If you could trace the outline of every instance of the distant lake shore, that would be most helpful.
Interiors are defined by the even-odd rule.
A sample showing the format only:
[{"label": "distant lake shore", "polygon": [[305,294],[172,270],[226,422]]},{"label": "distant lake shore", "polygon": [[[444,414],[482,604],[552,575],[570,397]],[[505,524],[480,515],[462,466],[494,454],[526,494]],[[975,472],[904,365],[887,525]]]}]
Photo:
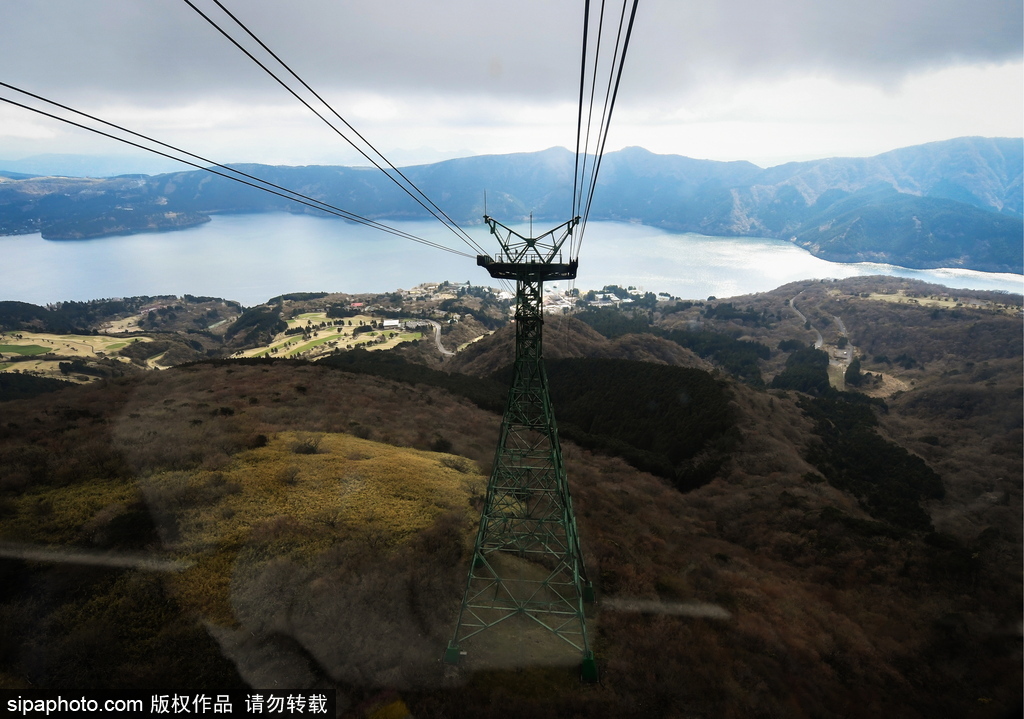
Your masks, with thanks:
[{"label": "distant lake shore", "polygon": [[[195,295],[223,297],[251,306],[288,292],[315,291],[355,293],[386,292],[430,281],[468,281],[476,285],[498,285],[475,262],[475,251],[436,222],[392,222],[388,225],[469,255],[451,254],[360,225],[329,218],[275,213],[271,214],[214,216],[211,222],[172,232],[134,234],[79,241],[46,242],[39,234],[0,237],[0,299],[44,305],[51,302],[145,295]],[[590,222],[584,237],[576,286],[583,290],[618,284],[690,299],[722,298],[767,291],[796,280],[874,275],[902,276],[955,288],[1024,292],[1024,275],[956,269],[917,270],[876,263],[837,263],[823,260],[782,239],[677,234],[633,223]],[[494,239],[480,226],[466,228],[481,246],[496,251]],[[528,226],[516,228],[528,234]]]}]

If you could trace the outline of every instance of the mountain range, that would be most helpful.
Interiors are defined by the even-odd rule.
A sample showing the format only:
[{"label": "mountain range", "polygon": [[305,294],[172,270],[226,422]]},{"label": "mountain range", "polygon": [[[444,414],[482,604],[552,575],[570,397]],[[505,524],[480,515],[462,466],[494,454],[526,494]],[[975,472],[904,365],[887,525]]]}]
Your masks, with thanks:
[{"label": "mountain range", "polygon": [[[604,155],[589,219],[638,222],[672,231],[719,236],[758,236],[790,240],[821,258],[841,262],[873,261],[917,268],[956,267],[995,272],[1024,273],[1024,189],[1024,142],[1019,138],[967,137],[899,149],[868,158],[839,158],[789,163],[766,169],[745,161],[723,162],[655,154],[635,146]],[[108,178],[31,177],[0,171],[0,234],[41,233],[46,239],[75,239],[181,228],[204,222],[215,213],[317,212],[309,208],[199,170],[153,175],[130,175]],[[459,224],[478,223],[485,210],[505,223],[523,220],[564,221],[571,197],[575,155],[562,147],[539,152],[469,157],[403,168],[402,172]],[[232,167],[374,220],[422,220],[430,215],[376,169],[333,166],[288,167],[245,164]]]}]

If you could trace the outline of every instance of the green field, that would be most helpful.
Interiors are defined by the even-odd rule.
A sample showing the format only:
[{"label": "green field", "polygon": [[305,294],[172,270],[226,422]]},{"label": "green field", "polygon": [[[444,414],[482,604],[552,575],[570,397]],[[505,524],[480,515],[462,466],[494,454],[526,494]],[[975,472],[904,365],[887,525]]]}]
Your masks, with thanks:
[{"label": "green field", "polygon": [[[297,357],[328,342],[337,342],[341,350],[347,349],[349,345],[356,346],[370,344],[382,335],[386,336],[395,330],[380,328],[353,336],[352,333],[357,325],[348,323],[370,322],[377,319],[370,315],[359,315],[341,320],[338,326],[333,325],[334,320],[327,317],[324,312],[302,314],[287,320],[290,330],[304,325],[307,320],[312,320],[314,324],[309,328],[310,332],[319,332],[320,337],[305,342],[298,336],[280,336],[269,345],[255,350],[250,350],[247,356],[260,357],[274,356],[272,350],[277,349],[280,357]],[[401,332],[381,345],[373,345],[370,349],[389,349],[402,342],[420,339],[423,335],[419,332]],[[316,326],[321,322],[327,322],[328,326],[321,328]]]},{"label": "green field", "polygon": [[36,345],[0,345],[0,354],[6,353],[26,355],[30,356],[44,354],[51,351],[52,348],[43,347]]},{"label": "green field", "polygon": [[316,339],[298,346],[289,351],[286,356],[293,356],[330,341],[341,341],[344,336],[333,334],[328,336]]}]

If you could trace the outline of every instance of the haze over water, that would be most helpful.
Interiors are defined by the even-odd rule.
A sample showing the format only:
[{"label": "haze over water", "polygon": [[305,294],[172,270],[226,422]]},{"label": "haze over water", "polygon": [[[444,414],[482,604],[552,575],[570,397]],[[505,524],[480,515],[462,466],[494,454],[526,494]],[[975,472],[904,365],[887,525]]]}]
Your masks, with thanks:
[{"label": "haze over water", "polygon": [[[283,214],[216,216],[209,223],[186,230],[75,241],[46,241],[39,234],[0,237],[0,299],[44,304],[57,301],[145,295],[194,295],[224,297],[251,307],[281,293],[312,291],[357,293],[389,291],[431,281],[469,281],[477,285],[498,285],[471,258],[450,254],[363,226],[335,219]],[[913,278],[957,288],[1024,292],[1024,276],[960,270],[915,270],[871,263],[842,264],[825,261],[786,241],[761,238],[726,238],[674,233],[635,224],[590,221],[583,242],[577,287],[584,290],[615,284],[692,299],[721,298],[766,291],[795,280],[881,274]],[[390,226],[471,254],[475,253],[438,222],[389,222]],[[488,251],[497,252],[496,242],[481,225],[465,228]],[[529,227],[515,227],[526,235]],[[537,233],[548,228],[535,224]]]}]

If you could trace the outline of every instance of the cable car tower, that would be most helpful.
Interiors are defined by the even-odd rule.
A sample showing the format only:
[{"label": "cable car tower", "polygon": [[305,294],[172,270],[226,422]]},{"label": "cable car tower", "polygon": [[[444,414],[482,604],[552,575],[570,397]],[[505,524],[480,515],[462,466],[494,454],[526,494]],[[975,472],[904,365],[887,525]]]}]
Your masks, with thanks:
[{"label": "cable car tower", "polygon": [[584,678],[593,681],[598,677],[587,633],[583,602],[593,600],[592,584],[587,580],[542,356],[543,282],[576,278],[578,259],[563,260],[562,249],[580,220],[579,216],[537,237],[525,237],[486,215],[484,220],[502,248],[498,256],[478,255],[477,264],[487,269],[492,277],[516,281],[516,345],[512,379],[465,590],[455,630],[444,657],[448,664],[458,664],[463,641],[514,617],[528,618],[582,653]]}]

